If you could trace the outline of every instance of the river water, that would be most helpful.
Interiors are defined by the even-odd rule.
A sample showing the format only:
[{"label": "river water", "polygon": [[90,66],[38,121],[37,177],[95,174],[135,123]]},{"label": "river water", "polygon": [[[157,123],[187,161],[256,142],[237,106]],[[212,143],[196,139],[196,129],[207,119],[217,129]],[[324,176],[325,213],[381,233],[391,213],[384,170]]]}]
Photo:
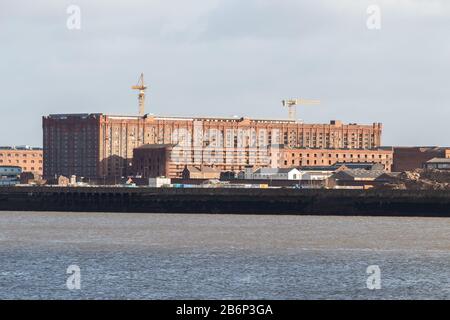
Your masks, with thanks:
[{"label": "river water", "polygon": [[[255,215],[201,215],[171,214],[17,212],[0,212],[0,299],[253,299],[450,299],[450,219],[434,218],[339,217]],[[80,289],[69,290],[65,281],[72,275],[66,272],[72,264],[79,268]],[[368,266],[378,266],[377,280],[381,289],[371,290],[367,288]]]}]

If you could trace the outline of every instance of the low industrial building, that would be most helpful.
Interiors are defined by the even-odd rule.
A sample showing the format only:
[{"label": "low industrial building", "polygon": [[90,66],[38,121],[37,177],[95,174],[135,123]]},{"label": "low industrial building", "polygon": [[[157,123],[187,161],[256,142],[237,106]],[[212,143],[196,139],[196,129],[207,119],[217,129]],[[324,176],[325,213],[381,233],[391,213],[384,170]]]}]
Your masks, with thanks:
[{"label": "low industrial building", "polygon": [[217,168],[206,166],[200,166],[186,165],[182,173],[182,178],[187,180],[192,179],[220,179],[221,172]]},{"label": "low industrial building", "polygon": [[32,172],[22,172],[20,176],[20,183],[23,184],[43,185],[46,181],[42,179],[42,175]]},{"label": "low industrial building", "polygon": [[426,169],[446,170],[450,170],[450,157],[448,158],[434,158],[425,162],[424,167]]},{"label": "low industrial building", "polygon": [[353,162],[349,163],[343,162],[338,162],[333,165],[329,166],[307,166],[297,167],[300,172],[301,180],[325,180],[331,177],[335,172],[347,170],[357,169],[372,170],[376,170],[386,172],[383,164],[379,163],[359,163]]},{"label": "low industrial building", "polygon": [[335,180],[346,181],[372,181],[376,179],[380,176],[386,173],[384,170],[375,170],[355,169],[349,169],[345,170],[339,171],[332,175],[331,178]]},{"label": "low industrial building", "polygon": [[450,147],[446,147],[428,146],[422,147],[393,147],[393,162],[392,171],[397,172],[412,171],[423,168],[425,163],[430,160],[434,158],[450,158]]},{"label": "low industrial building", "polygon": [[279,151],[280,155],[279,160],[278,167],[284,168],[288,167],[315,166],[319,167],[335,165],[341,163],[377,163],[383,165],[385,171],[390,171],[393,163],[393,152],[392,148],[362,149],[317,149],[289,148],[281,147]]},{"label": "low industrial building", "polygon": [[376,170],[354,169],[348,169],[346,170],[342,170],[335,173],[327,180],[327,186],[330,188],[356,188],[365,189],[372,188],[374,185],[379,184],[376,180],[387,172],[383,170]]},{"label": "low industrial building", "polygon": [[18,166],[0,166],[0,186],[9,186],[16,185],[20,183],[20,176],[22,172],[22,168]]},{"label": "low industrial building", "polygon": [[252,175],[252,179],[258,179],[279,180],[300,180],[300,172],[298,169],[294,168],[259,168],[259,169],[255,171]]},{"label": "low industrial building", "polygon": [[298,169],[300,173],[300,180],[310,180],[308,181],[317,180],[325,180],[329,178],[336,170],[337,168],[333,166],[325,166],[323,167],[299,167]]},{"label": "low industrial building", "polygon": [[60,176],[52,178],[46,180],[46,184],[49,185],[65,186],[69,186],[70,184],[70,178],[60,175]]},{"label": "low industrial building", "polygon": [[[260,179],[293,180],[311,181],[316,180],[325,181],[335,173],[339,171],[356,169],[387,172],[383,164],[379,163],[359,162],[352,162],[348,163],[344,162],[338,162],[333,165],[327,166],[302,166],[294,168],[255,168],[252,166],[246,166],[245,170],[240,172],[236,177],[236,179],[246,180],[253,179]],[[233,180],[232,176],[227,174],[225,180]]]}]

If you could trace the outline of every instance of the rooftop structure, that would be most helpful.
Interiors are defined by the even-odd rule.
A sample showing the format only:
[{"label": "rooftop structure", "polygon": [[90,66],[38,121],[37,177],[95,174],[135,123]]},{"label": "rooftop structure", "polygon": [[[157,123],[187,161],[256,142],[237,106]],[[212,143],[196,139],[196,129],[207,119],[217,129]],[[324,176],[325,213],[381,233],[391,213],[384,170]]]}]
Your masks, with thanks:
[{"label": "rooftop structure", "polygon": [[300,173],[298,169],[294,168],[259,168],[261,169],[257,169],[252,175],[251,178],[254,179],[263,179],[284,180],[300,180]]},{"label": "rooftop structure", "polygon": [[450,170],[450,158],[434,158],[424,163],[424,168],[429,169],[446,170]]},{"label": "rooftop structure", "polygon": [[384,170],[376,170],[356,169],[346,169],[348,170],[344,170],[336,172],[332,177],[332,178],[336,180],[355,181],[371,181],[376,179],[380,176],[386,173]]},{"label": "rooftop structure", "polygon": [[182,173],[182,178],[185,179],[220,179],[220,170],[217,169],[213,167],[207,166],[202,166],[186,165]]}]

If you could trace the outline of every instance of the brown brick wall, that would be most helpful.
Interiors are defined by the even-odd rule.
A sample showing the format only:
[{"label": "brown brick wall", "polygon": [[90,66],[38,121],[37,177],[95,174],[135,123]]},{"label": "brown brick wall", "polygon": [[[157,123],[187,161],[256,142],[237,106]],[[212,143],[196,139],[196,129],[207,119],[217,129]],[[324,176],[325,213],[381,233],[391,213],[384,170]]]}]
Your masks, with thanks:
[{"label": "brown brick wall", "polygon": [[[63,175],[67,176],[73,174],[86,177],[119,177],[133,174],[132,161],[134,149],[145,144],[168,144],[181,142],[179,131],[188,132],[188,139],[192,144],[195,136],[201,136],[199,148],[214,146],[214,132],[223,137],[225,147],[229,147],[235,155],[235,160],[231,163],[223,163],[224,170],[238,171],[248,164],[248,155],[236,149],[238,141],[242,141],[244,150],[256,139],[266,145],[275,144],[283,144],[290,147],[317,148],[331,148],[370,149],[380,147],[382,126],[379,122],[371,125],[343,124],[337,121],[326,124],[306,124],[285,120],[273,120],[205,118],[178,118],[122,116],[111,116],[100,114],[90,114],[88,115],[54,115],[43,118],[44,142],[44,176]],[[179,171],[181,164],[172,164],[174,170]]]},{"label": "brown brick wall", "polygon": [[310,166],[326,166],[333,165],[337,162],[348,162],[379,163],[383,164],[387,171],[391,171],[393,160],[393,151],[384,149],[368,150],[333,149],[287,149],[280,149],[280,162],[277,166],[285,168],[287,167]]},{"label": "brown brick wall", "polygon": [[43,150],[32,150],[10,149],[0,149],[0,166],[17,166],[21,167],[23,172],[32,172],[39,175],[43,174]]},{"label": "brown brick wall", "polygon": [[433,158],[440,158],[445,157],[446,151],[447,153],[449,149],[436,147],[394,147],[393,170],[397,172],[407,171],[411,171],[420,168],[422,168],[424,163]]},{"label": "brown brick wall", "polygon": [[158,148],[138,148],[134,149],[132,163],[133,170],[133,174],[145,178],[152,178],[162,176],[171,177],[175,177],[175,174],[171,171],[169,158],[172,147],[166,146],[162,146]]}]

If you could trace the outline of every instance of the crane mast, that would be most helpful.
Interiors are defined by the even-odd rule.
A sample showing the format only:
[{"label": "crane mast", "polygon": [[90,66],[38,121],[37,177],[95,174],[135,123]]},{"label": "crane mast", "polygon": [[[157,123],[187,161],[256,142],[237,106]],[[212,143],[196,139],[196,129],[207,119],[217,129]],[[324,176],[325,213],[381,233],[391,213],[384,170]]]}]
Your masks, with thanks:
[{"label": "crane mast", "polygon": [[144,116],[145,108],[145,91],[148,87],[144,84],[144,75],[145,74],[141,73],[137,85],[132,86],[131,88],[134,90],[139,90],[138,98],[139,110],[139,116]]},{"label": "crane mast", "polygon": [[288,118],[291,120],[297,120],[296,111],[296,106],[299,105],[316,105],[320,104],[320,100],[303,99],[301,98],[299,99],[290,99],[282,100],[282,104],[283,106],[288,108]]}]

